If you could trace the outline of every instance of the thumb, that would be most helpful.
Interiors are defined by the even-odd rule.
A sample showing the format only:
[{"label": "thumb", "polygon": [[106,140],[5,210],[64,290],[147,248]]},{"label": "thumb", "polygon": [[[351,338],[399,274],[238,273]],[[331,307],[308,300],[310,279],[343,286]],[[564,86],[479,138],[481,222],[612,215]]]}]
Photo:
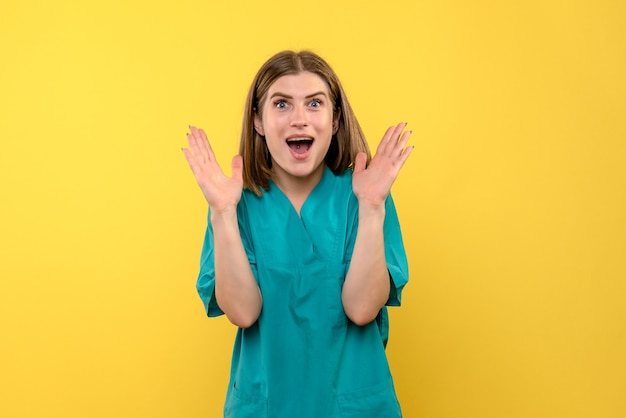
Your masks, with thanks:
[{"label": "thumb", "polygon": [[360,152],[355,156],[354,168],[353,173],[358,173],[364,170],[366,165],[367,157],[365,153],[364,152]]},{"label": "thumb", "polygon": [[241,156],[237,155],[233,157],[231,164],[232,174],[232,178],[237,180],[241,182],[243,181],[242,177],[243,165],[243,160]]}]

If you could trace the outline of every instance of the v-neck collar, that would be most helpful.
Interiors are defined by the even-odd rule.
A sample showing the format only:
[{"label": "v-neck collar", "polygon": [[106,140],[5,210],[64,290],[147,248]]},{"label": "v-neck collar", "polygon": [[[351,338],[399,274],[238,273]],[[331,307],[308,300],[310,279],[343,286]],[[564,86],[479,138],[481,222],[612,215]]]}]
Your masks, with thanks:
[{"label": "v-neck collar", "polygon": [[326,166],[319,181],[313,188],[309,194],[305,199],[300,209],[300,213],[299,214],[292,203],[283,191],[277,185],[274,181],[270,179],[270,188],[269,192],[285,200],[289,206],[291,210],[296,216],[302,220],[303,218],[302,214],[309,205],[306,204],[315,198],[315,195],[325,188],[324,186],[334,175],[332,171]]}]

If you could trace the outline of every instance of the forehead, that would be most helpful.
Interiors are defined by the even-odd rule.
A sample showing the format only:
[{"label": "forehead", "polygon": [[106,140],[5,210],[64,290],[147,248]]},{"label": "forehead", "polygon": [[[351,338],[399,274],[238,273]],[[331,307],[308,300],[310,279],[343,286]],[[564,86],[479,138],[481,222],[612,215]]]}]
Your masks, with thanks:
[{"label": "forehead", "polygon": [[304,96],[320,92],[324,93],[328,95],[329,91],[327,83],[319,76],[317,74],[306,71],[297,74],[285,75],[275,80],[268,90],[268,96],[270,97],[277,93],[282,93],[293,97]]}]

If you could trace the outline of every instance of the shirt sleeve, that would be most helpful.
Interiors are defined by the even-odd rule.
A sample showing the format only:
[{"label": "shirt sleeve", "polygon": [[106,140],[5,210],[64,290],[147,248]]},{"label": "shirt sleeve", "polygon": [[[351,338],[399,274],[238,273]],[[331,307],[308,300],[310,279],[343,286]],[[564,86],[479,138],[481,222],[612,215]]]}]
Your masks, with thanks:
[{"label": "shirt sleeve", "polygon": [[396,209],[391,194],[389,194],[385,203],[386,209],[384,225],[384,243],[387,266],[391,279],[391,286],[389,298],[386,305],[391,306],[401,306],[401,301],[402,291],[408,280],[408,263],[403,241],[400,225]]},{"label": "shirt sleeve", "polygon": [[[196,286],[199,295],[204,305],[205,311],[209,317],[216,317],[224,314],[217,302],[215,295],[215,277],[214,254],[214,240],[213,231],[210,219],[210,208],[207,218],[207,226],[203,243],[200,261],[200,271],[197,279]],[[244,205],[240,202],[237,209],[240,234],[251,268],[256,279],[257,275],[256,262],[250,238],[250,230],[245,213]]]}]

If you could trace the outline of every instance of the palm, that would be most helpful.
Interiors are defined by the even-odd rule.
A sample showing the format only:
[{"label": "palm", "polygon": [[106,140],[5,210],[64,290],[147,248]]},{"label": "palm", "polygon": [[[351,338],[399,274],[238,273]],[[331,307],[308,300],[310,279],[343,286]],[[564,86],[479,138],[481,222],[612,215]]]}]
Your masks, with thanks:
[{"label": "palm", "polygon": [[243,184],[242,175],[242,161],[240,156],[233,157],[232,166],[232,177],[226,176],[218,163],[208,140],[203,130],[191,126],[191,132],[187,135],[189,144],[189,149],[183,149],[183,151],[197,182],[201,189],[209,205],[215,210],[221,210],[230,207],[236,206],[241,197]]}]

